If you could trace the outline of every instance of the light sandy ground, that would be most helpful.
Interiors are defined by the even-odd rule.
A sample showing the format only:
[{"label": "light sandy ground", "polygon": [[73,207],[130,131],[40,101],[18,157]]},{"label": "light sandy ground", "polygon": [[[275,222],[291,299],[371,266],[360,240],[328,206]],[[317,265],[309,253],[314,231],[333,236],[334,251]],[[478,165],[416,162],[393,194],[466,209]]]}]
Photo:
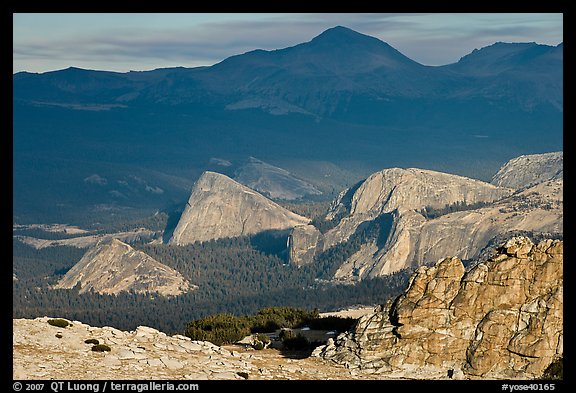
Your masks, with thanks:
[{"label": "light sandy ground", "polygon": [[150,239],[155,232],[141,228],[132,231],[112,233],[110,234],[102,234],[82,236],[57,240],[48,240],[25,236],[16,235],[13,237],[37,249],[54,246],[70,246],[80,248],[88,248],[94,245],[100,241],[114,238],[126,242],[134,241],[140,238],[146,239]]},{"label": "light sandy ground", "polygon": [[[390,379],[390,376],[347,369],[333,362],[313,357],[301,358],[301,353],[280,351],[276,349],[256,350],[238,345],[218,347],[210,343],[194,341],[182,336],[171,337],[150,328],[141,327],[131,332],[123,332],[109,327],[99,328],[73,321],[73,327],[60,328],[49,325],[47,316],[33,320],[13,319],[13,379],[139,379],[169,379],[208,380],[233,379],[278,380]],[[111,348],[111,352],[93,352],[85,340],[90,338],[97,339]]]},{"label": "light sandy ground", "polygon": [[320,313],[320,317],[336,316],[344,318],[349,317],[356,319],[368,314],[372,313],[377,306],[373,305],[374,306],[360,306],[343,310],[332,312],[328,312]]}]

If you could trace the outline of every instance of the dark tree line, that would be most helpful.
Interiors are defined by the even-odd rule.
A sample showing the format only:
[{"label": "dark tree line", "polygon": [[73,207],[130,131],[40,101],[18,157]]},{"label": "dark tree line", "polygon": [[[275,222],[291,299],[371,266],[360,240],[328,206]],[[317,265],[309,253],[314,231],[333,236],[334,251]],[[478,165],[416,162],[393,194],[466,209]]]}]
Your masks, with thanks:
[{"label": "dark tree line", "polygon": [[44,277],[62,274],[79,261],[87,250],[69,246],[49,247],[40,249],[36,249],[15,239],[13,241],[13,271],[19,280],[36,277]]},{"label": "dark tree line", "polygon": [[62,232],[55,232],[44,230],[40,228],[20,228],[18,229],[14,229],[13,232],[14,235],[31,237],[48,240],[59,240],[79,237],[84,236],[93,235],[90,232],[77,234],[73,234]]},{"label": "dark tree line", "polygon": [[193,340],[200,340],[209,341],[217,345],[230,344],[240,340],[250,334],[257,333],[273,332],[282,328],[292,328],[302,326],[319,318],[318,310],[309,311],[300,308],[282,307],[269,307],[263,309],[252,315],[235,316],[230,314],[217,314],[189,322],[186,327],[185,334]]},{"label": "dark tree line", "polygon": [[182,333],[188,322],[213,314],[228,313],[235,315],[248,315],[266,307],[279,306],[333,310],[358,304],[378,304],[398,295],[405,287],[410,274],[407,270],[384,277],[362,281],[355,285],[320,284],[318,278],[324,276],[327,262],[319,260],[304,269],[287,264],[281,257],[254,249],[249,238],[233,238],[184,246],[150,245],[136,246],[159,261],[178,270],[192,283],[199,286],[197,290],[175,297],[166,297],[150,294],[121,293],[117,295],[102,295],[95,293],[79,294],[79,287],[69,290],[55,290],[50,288],[62,274],[79,260],[85,251],[69,247],[54,247],[38,250],[14,240],[13,261],[18,280],[13,282],[13,318],[32,318],[45,315],[76,320],[96,326],[110,326],[130,330],[140,325],[146,325],[171,333]]},{"label": "dark tree line", "polygon": [[334,285],[305,288],[287,288],[248,295],[227,296],[223,293],[206,294],[200,291],[190,292],[181,296],[168,298],[151,294],[145,295],[130,293],[121,293],[117,295],[102,295],[94,293],[78,294],[79,288],[53,290],[48,288],[45,280],[38,279],[13,282],[13,318],[34,318],[40,316],[60,317],[83,322],[95,326],[112,326],[125,330],[132,330],[141,325],[153,327],[169,333],[183,333],[188,322],[204,317],[225,312],[234,315],[245,315],[254,313],[263,308],[276,306],[315,308],[322,310],[334,310],[359,304],[378,304],[395,297],[405,289],[409,274],[406,270],[386,277],[361,281],[356,285]]},{"label": "dark tree line", "polygon": [[469,204],[464,201],[458,201],[451,204],[447,204],[442,208],[436,208],[429,206],[423,208],[418,212],[428,219],[432,219],[448,214],[455,212],[462,211],[473,210],[481,208],[487,206],[491,205],[495,202],[478,202]]},{"label": "dark tree line", "polygon": [[313,271],[317,278],[329,279],[333,277],[339,267],[349,258],[360,249],[362,245],[368,242],[373,241],[377,243],[379,247],[383,247],[387,240],[393,225],[393,218],[392,214],[382,214],[374,220],[361,224],[350,238],[346,241],[338,244],[315,257],[314,265],[305,268]]}]

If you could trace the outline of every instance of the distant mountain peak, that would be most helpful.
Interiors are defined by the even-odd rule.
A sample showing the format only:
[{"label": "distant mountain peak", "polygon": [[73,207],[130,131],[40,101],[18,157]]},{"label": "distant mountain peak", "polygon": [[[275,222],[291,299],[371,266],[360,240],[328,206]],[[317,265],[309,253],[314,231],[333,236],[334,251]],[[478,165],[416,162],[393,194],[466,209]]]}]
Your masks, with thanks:
[{"label": "distant mountain peak", "polygon": [[290,51],[300,49],[306,52],[308,61],[323,69],[329,70],[339,75],[370,72],[378,68],[397,69],[404,67],[421,67],[420,64],[407,57],[387,43],[375,37],[364,34],[343,26],[337,26],[326,30],[308,42],[286,49]]},{"label": "distant mountain peak", "polygon": [[312,42],[316,41],[335,40],[365,39],[376,40],[375,38],[358,32],[349,28],[342,26],[335,26],[324,31],[316,37],[312,39]]},{"label": "distant mountain peak", "polygon": [[343,26],[337,26],[324,31],[307,43],[313,46],[324,45],[336,46],[342,48],[347,48],[351,46],[365,47],[365,49],[370,50],[378,49],[381,50],[384,48],[404,57],[402,54],[385,42],[375,37],[364,34]]},{"label": "distant mountain peak", "polygon": [[340,34],[342,33],[347,34],[351,32],[352,33],[357,34],[361,34],[351,29],[344,26],[338,25],[339,26],[335,26],[324,31],[324,33],[336,33]]}]

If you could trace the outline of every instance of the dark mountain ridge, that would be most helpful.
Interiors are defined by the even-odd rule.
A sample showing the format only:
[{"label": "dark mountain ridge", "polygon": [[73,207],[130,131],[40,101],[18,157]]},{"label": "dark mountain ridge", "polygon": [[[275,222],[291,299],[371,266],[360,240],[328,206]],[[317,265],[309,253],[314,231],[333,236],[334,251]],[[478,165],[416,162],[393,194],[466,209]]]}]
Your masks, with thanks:
[{"label": "dark mountain ridge", "polygon": [[[123,73],[72,68],[38,74],[24,72],[13,75],[14,153],[14,214],[21,217],[31,211],[63,211],[72,207],[91,210],[99,204],[120,209],[147,206],[153,210],[184,202],[189,191],[183,184],[191,184],[206,168],[211,157],[233,160],[253,156],[290,171],[295,166],[329,163],[343,168],[362,167],[354,182],[382,167],[423,167],[487,180],[505,162],[514,156],[562,150],[563,74],[563,44],[555,47],[530,43],[507,44],[498,43],[466,55],[457,63],[437,67],[423,66],[380,40],[340,26],[327,30],[310,41],[287,48],[269,51],[257,50],[231,57],[209,67],[180,67]],[[151,190],[162,189],[163,193],[146,192],[130,193],[123,188],[135,172]],[[108,179],[107,189],[94,193],[83,180],[95,174]]]},{"label": "dark mountain ridge", "polygon": [[[339,26],[327,30],[310,41],[288,48],[270,51],[256,50],[230,57],[210,67],[184,68],[166,68],[149,71],[120,73],[114,72],[85,70],[73,67],[67,69],[37,74],[22,72],[14,75],[14,100],[30,101],[49,100],[61,103],[93,102],[98,103],[144,103],[150,100],[156,103],[173,103],[192,102],[207,98],[228,103],[243,94],[256,94],[280,98],[309,110],[302,98],[311,96],[310,92],[332,94],[339,92],[371,94],[380,99],[384,96],[399,97],[417,97],[425,95],[456,97],[466,93],[469,77],[494,77],[503,73],[527,71],[560,77],[561,82],[563,45],[555,47],[533,43],[505,43],[499,42],[466,55],[457,63],[439,67],[425,66],[412,60],[381,40]],[[325,115],[319,107],[315,114]],[[521,79],[526,82],[530,75],[524,75]],[[445,88],[438,92],[439,87]]]},{"label": "dark mountain ridge", "polygon": [[[469,54],[463,57],[456,63],[444,66],[453,70],[462,72],[467,74],[484,75],[493,75],[519,67],[525,67],[533,65],[535,63],[540,63],[547,66],[547,70],[551,70],[562,62],[563,46],[562,42],[558,46],[539,45],[534,42],[528,43],[510,43],[498,42],[489,46],[480,49],[476,49]],[[560,67],[557,71],[562,71]]]}]

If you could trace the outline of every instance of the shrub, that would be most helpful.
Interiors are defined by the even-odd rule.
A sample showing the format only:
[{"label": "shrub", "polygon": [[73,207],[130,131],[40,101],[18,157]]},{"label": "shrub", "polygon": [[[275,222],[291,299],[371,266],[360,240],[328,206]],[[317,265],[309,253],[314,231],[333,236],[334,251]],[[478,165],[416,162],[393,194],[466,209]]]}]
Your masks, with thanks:
[{"label": "shrub", "polygon": [[70,324],[67,320],[58,318],[59,319],[50,319],[47,321],[50,325],[62,328],[65,328],[69,326]]},{"label": "shrub", "polygon": [[250,378],[249,377],[249,374],[246,372],[237,372],[237,376],[238,375],[243,378],[246,379]]},{"label": "shrub", "polygon": [[318,317],[318,310],[308,311],[303,309],[290,307],[269,307],[261,310],[256,314],[250,318],[251,332],[256,333],[272,332],[283,327],[292,328],[305,324],[310,320]]},{"label": "shrub", "polygon": [[258,333],[273,332],[287,325],[286,321],[279,317],[272,317],[272,320],[265,316],[260,316],[258,315],[253,317],[250,330],[253,333]]},{"label": "shrub", "polygon": [[210,341],[216,345],[228,344],[233,343],[253,333],[259,333],[272,332],[283,327],[292,328],[304,324],[313,319],[318,317],[318,310],[311,311],[307,311],[303,309],[288,307],[270,307],[260,310],[257,314],[248,316],[235,316],[228,314],[217,314],[189,322],[186,328],[185,335],[194,340]]},{"label": "shrub", "polygon": [[259,333],[255,335],[256,340],[263,342],[265,344],[269,344],[271,341],[268,335],[261,333]]},{"label": "shrub", "polygon": [[253,337],[253,342],[252,347],[257,350],[261,350],[266,348],[270,343],[271,341],[269,337],[265,334],[261,333],[259,333],[254,336]]},{"label": "shrub", "polygon": [[62,339],[63,335],[59,333],[58,332],[55,336],[55,337],[60,339],[61,337]]},{"label": "shrub", "polygon": [[542,379],[549,380],[563,380],[563,357],[561,357],[550,364],[544,372]]},{"label": "shrub", "polygon": [[109,346],[102,344],[96,344],[98,345],[94,345],[91,350],[95,352],[104,352],[111,351],[111,349]]},{"label": "shrub", "polygon": [[230,344],[240,340],[251,333],[246,318],[237,317],[227,314],[217,314],[208,317],[190,322],[187,326],[185,334],[193,340],[209,341],[216,345]]},{"label": "shrub", "polygon": [[283,329],[279,334],[279,339],[283,341],[295,338],[296,336],[292,330],[288,329]]},{"label": "shrub", "polygon": [[93,339],[88,339],[84,341],[84,343],[89,344],[93,344],[97,345],[99,344],[99,340],[95,339],[91,338]]},{"label": "shrub", "polygon": [[303,335],[299,334],[294,337],[286,338],[283,340],[283,344],[286,349],[293,350],[305,350],[310,348],[310,343]]},{"label": "shrub", "polygon": [[280,332],[279,337],[283,344],[284,348],[291,350],[304,350],[310,348],[310,342],[301,334],[295,334],[292,330],[286,329]]}]

